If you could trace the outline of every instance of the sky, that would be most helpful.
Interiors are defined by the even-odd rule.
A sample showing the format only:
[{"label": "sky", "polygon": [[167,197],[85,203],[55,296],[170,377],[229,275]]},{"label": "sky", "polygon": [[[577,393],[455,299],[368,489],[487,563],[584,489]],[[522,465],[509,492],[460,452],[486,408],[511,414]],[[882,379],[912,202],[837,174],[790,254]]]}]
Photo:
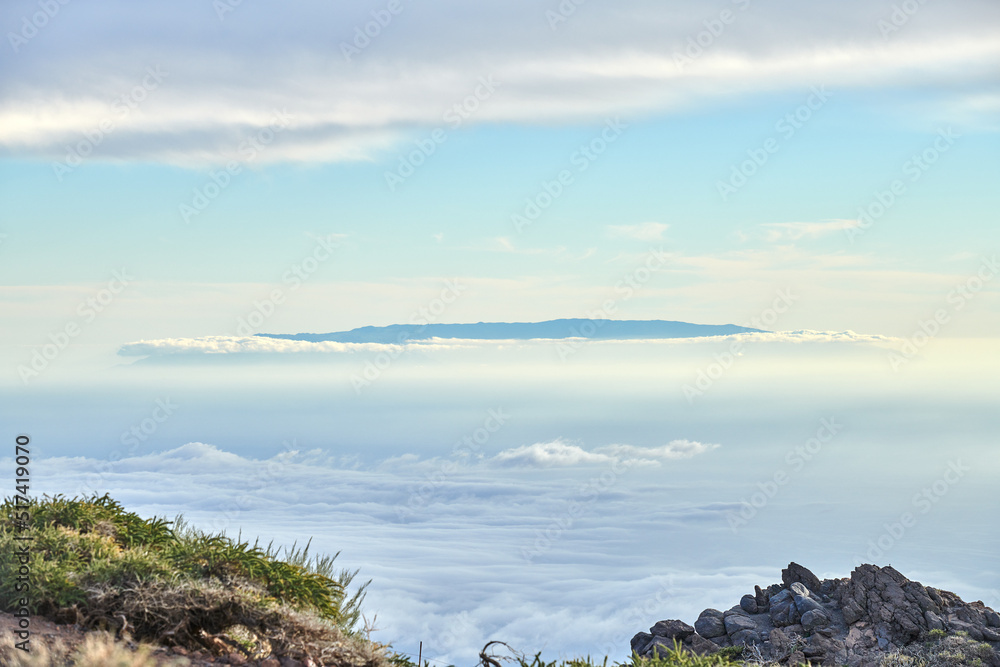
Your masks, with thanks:
[{"label": "sky", "polygon": [[[10,0],[0,8],[0,402],[5,432],[32,436],[40,492],[108,492],[145,515],[183,513],[200,525],[290,542],[307,538],[373,580],[369,604],[385,627],[378,639],[463,665],[492,637],[555,656],[623,653],[629,636],[663,618],[693,619],[706,606],[726,608],[795,559],[825,576],[846,576],[859,559],[894,565],[913,578],[1000,606],[999,534],[980,520],[999,482],[996,448],[1000,131],[1000,5],[987,0],[794,2],[790,0],[646,1],[319,2]],[[254,333],[334,332],[363,326],[433,322],[531,322],[558,318],[656,319],[751,326],[768,332],[666,342],[418,341],[402,345],[309,343],[247,338]],[[570,506],[584,498],[586,510],[572,529],[563,526]],[[919,518],[902,539],[891,528],[906,511]],[[843,425],[832,440],[817,440],[824,420]],[[779,471],[791,481],[756,504]]]},{"label": "sky", "polygon": [[[826,10],[790,2],[630,3],[625,8],[596,3],[478,3],[474,11],[454,2],[375,4],[297,3],[293,10],[222,0],[214,2],[60,4],[50,19],[35,2],[4,3],[4,80],[0,95],[2,275],[8,340],[31,346],[124,267],[134,279],[106,315],[114,334],[93,327],[87,341],[231,334],[257,301],[278,287],[289,295],[268,326],[278,331],[331,331],[404,321],[454,278],[470,286],[442,321],[519,321],[585,316],[655,247],[671,257],[623,308],[625,316],[727,324],[751,316],[784,287],[803,295],[783,327],[902,335],[991,258],[998,154],[998,8],[991,2],[920,3],[895,16],[893,3],[845,2]],[[995,287],[991,285],[949,328],[949,336],[990,336],[996,312]],[[316,263],[293,294],[283,277],[314,254],[319,237],[339,241],[329,260]]]}]

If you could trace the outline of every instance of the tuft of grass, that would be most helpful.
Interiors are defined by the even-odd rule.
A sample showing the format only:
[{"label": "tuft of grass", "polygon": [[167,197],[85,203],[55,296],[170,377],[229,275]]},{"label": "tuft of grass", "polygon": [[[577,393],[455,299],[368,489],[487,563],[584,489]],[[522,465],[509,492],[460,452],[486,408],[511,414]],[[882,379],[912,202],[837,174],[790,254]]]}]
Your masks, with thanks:
[{"label": "tuft of grass", "polygon": [[191,663],[185,658],[157,659],[152,656],[153,647],[148,645],[139,645],[135,650],[131,650],[107,633],[95,633],[90,635],[72,652],[65,645],[58,643],[50,645],[40,643],[33,646],[31,652],[12,650],[7,661],[2,664],[12,667],[65,667],[71,665],[75,667],[188,667]]}]

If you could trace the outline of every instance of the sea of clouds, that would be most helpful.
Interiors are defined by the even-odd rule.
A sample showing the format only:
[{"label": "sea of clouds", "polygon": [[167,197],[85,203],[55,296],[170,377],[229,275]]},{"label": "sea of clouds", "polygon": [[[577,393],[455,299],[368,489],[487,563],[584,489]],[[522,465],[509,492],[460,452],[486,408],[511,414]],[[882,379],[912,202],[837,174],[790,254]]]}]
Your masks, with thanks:
[{"label": "sea of clouds", "polygon": [[[280,454],[264,459],[249,458],[202,443],[188,443],[173,449],[109,461],[83,457],[55,457],[35,463],[37,491],[53,493],[109,492],[139,514],[171,517],[180,512],[201,528],[288,545],[312,539],[314,553],[339,553],[343,567],[360,568],[359,580],[373,580],[365,607],[369,620],[377,614],[375,637],[411,654],[422,640],[425,655],[444,662],[469,663],[486,640],[501,639],[528,653],[543,651],[549,657],[589,654],[626,658],[630,635],[668,617],[692,622],[703,607],[728,608],[753,587],[780,580],[780,568],[791,560],[803,562],[823,576],[845,576],[861,560],[895,565],[911,576],[996,606],[997,577],[979,579],[999,543],[995,533],[964,534],[977,523],[966,514],[992,495],[991,481],[971,475],[924,515],[911,508],[919,522],[868,559],[869,540],[880,540],[913,493],[936,482],[935,474],[884,480],[863,473],[859,484],[837,484],[829,478],[849,473],[842,456],[830,450],[796,468],[785,455],[767,456],[769,467],[786,470],[792,480],[767,491],[774,474],[753,470],[746,455],[729,455],[720,444],[680,440],[653,447],[618,445],[590,448],[563,441],[534,443],[483,455],[460,447],[446,457],[396,456],[366,467],[350,457],[323,450],[301,451],[288,441]],[[941,549],[942,530],[963,533],[960,549]],[[752,469],[743,477],[734,468]]]},{"label": "sea of clouds", "polygon": [[[183,514],[197,526],[286,545],[311,539],[315,553],[340,553],[339,562],[373,582],[365,606],[368,619],[377,614],[375,638],[413,654],[422,640],[427,658],[464,665],[492,638],[550,658],[589,654],[625,659],[631,635],[665,617],[693,621],[705,607],[729,608],[754,587],[780,581],[780,569],[794,559],[824,576],[847,576],[860,561],[892,565],[910,577],[1000,607],[1000,575],[993,557],[1000,547],[1000,530],[986,519],[1000,475],[989,387],[997,369],[993,341],[934,341],[896,371],[888,360],[898,342],[842,336],[837,340],[751,341],[731,355],[731,339],[659,344],[586,342],[561,359],[552,340],[441,349],[399,356],[360,390],[350,381],[385,350],[367,349],[351,354],[165,354],[78,377],[53,371],[28,390],[0,387],[0,396],[32,439],[34,493],[108,493],[144,516]],[[715,379],[696,396],[681,391],[702,373]]]}]

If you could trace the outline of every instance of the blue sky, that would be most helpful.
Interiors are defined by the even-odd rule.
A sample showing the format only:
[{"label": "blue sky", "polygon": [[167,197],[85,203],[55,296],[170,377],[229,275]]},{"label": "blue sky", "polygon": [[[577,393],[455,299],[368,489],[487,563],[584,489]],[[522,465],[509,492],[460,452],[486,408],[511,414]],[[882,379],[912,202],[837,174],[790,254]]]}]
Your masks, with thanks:
[{"label": "blue sky", "polygon": [[[401,321],[447,276],[476,283],[478,293],[448,315],[455,321],[540,319],[580,315],[655,245],[675,258],[628,308],[628,316],[718,322],[737,321],[782,286],[796,285],[810,296],[787,326],[900,334],[994,250],[998,160],[997,9],[988,3],[925,4],[889,31],[892,3],[842,2],[834,15],[790,3],[631,4],[628,11],[589,3],[560,22],[536,3],[480,3],[474,13],[457,3],[403,4],[363,50],[346,59],[340,46],[388,10],[377,1],[347,9],[306,2],[282,13],[260,5],[178,2],[151,10],[113,1],[94,6],[63,5],[34,33],[25,21],[42,24],[35,3],[6,3],[5,85],[0,93],[2,275],[14,302],[31,286],[45,286],[46,307],[28,312],[13,306],[10,335],[27,343],[63,316],[59,296],[101,285],[115,267],[128,266],[146,293],[129,313],[130,336],[155,337],[168,310],[171,335],[225,333],[227,325],[190,302],[194,292],[233,323],[248,303],[237,287],[263,294],[323,236],[342,240],[337,258],[309,277],[309,294],[285,304],[281,324],[289,330],[326,330]],[[994,286],[949,335],[991,335],[997,310]],[[906,189],[869,230],[851,239],[845,229],[898,178]],[[532,224],[519,230],[510,221],[566,169],[572,180]],[[187,224],[183,211],[232,158],[240,172]],[[422,145],[435,148],[408,177],[390,189],[385,178]],[[579,152],[614,118],[623,126],[601,154],[581,160]],[[754,173],[724,200],[719,187],[743,164]],[[911,160],[927,151],[935,162],[918,169]],[[940,131],[955,137],[935,148]],[[331,306],[317,314],[315,300]]]}]

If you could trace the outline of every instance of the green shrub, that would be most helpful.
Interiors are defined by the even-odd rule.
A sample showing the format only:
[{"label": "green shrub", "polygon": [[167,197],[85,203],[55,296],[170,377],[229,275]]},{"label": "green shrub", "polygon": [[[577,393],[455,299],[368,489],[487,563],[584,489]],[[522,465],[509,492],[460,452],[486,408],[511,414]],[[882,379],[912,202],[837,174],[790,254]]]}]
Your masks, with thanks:
[{"label": "green shrub", "polygon": [[[28,562],[31,572],[30,612],[61,620],[71,620],[102,629],[126,630],[138,638],[177,644],[197,644],[203,637],[241,626],[251,633],[242,644],[260,640],[295,653],[290,638],[336,645],[344,644],[345,635],[358,641],[356,626],[367,583],[348,598],[345,593],[358,571],[334,572],[334,557],[309,556],[309,545],[281,550],[222,535],[213,535],[191,528],[180,516],[173,522],[160,518],[145,519],[127,510],[107,495],[78,498],[48,497],[31,502],[29,531],[33,539]],[[0,559],[0,611],[15,611],[20,596],[15,589],[18,563],[13,557]],[[6,499],[0,509],[0,552],[10,554],[23,543],[14,538],[25,533],[15,520],[14,500]],[[299,626],[289,625],[289,617],[297,618]]]}]

